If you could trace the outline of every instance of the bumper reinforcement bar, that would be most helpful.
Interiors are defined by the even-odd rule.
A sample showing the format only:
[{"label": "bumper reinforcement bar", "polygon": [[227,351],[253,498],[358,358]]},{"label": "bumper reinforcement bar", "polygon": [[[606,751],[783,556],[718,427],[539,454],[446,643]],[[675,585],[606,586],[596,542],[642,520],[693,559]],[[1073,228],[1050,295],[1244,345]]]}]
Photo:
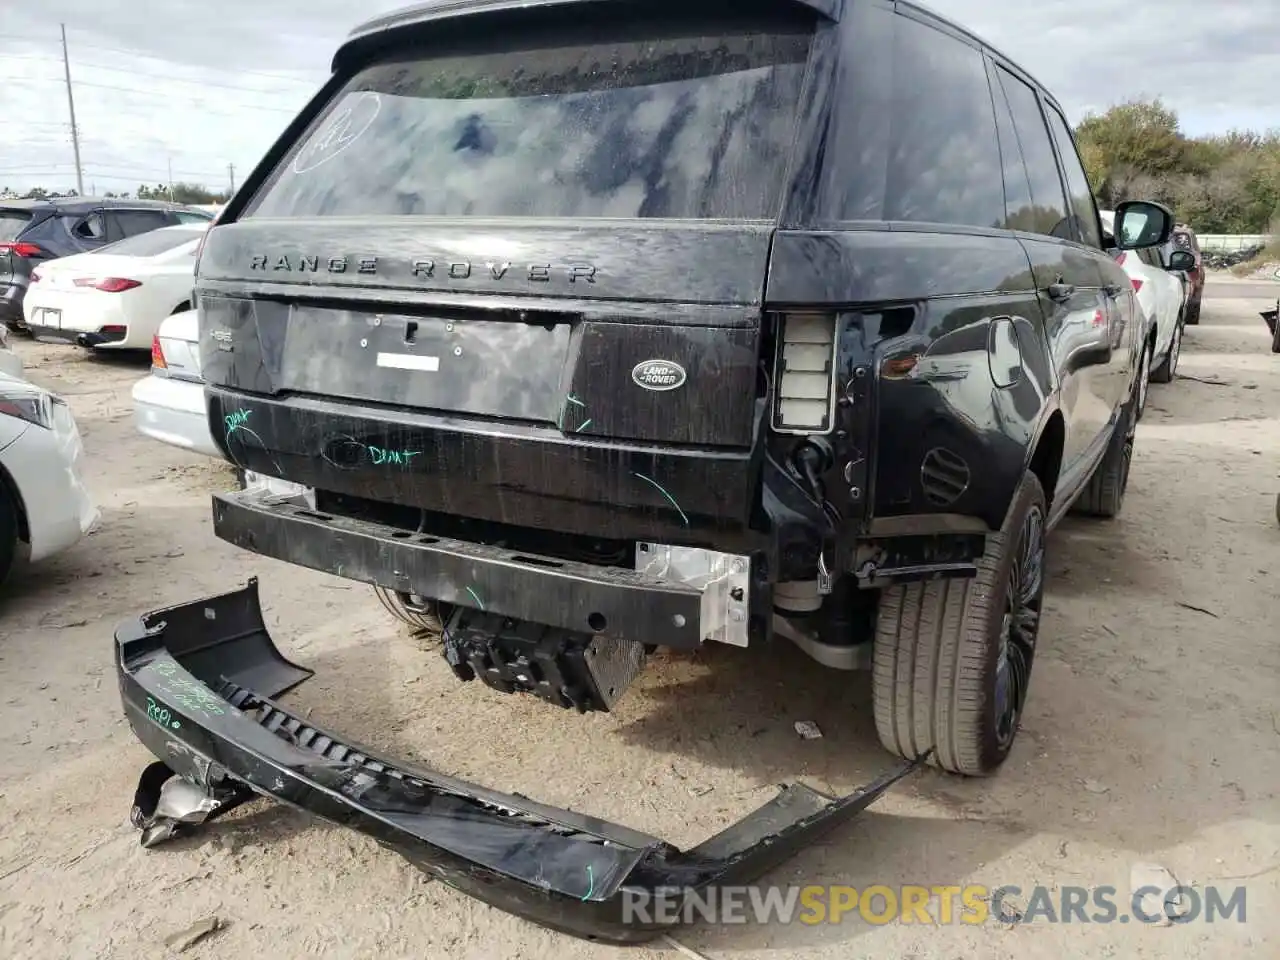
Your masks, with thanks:
[{"label": "bumper reinforcement bar", "polygon": [[122,624],[116,631],[118,675],[125,713],[137,737],[161,761],[148,767],[139,781],[132,818],[148,846],[221,814],[258,794],[273,798],[374,837],[447,884],[510,913],[578,937],[617,943],[646,941],[667,928],[659,921],[631,922],[628,895],[655,898],[754,879],[870,805],[927,758],[912,760],[848,797],[834,798],[795,783],[745,818],[687,852],[629,828],[381,758],[290,713],[274,699],[312,675],[280,655],[263,623],[255,578],[242,590],[153,612]]},{"label": "bumper reinforcement bar", "polygon": [[219,538],[258,554],[354,580],[550,626],[681,649],[696,649],[715,627],[704,613],[704,591],[691,585],[632,570],[531,555],[506,548],[407,531],[372,521],[336,516],[314,510],[298,500],[246,492],[227,492],[213,495],[214,532]]}]

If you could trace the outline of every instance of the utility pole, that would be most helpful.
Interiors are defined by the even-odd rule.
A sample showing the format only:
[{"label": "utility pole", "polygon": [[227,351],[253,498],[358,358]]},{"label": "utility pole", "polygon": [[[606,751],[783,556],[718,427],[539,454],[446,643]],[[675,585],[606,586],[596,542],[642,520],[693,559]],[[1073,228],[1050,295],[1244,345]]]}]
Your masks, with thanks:
[{"label": "utility pole", "polygon": [[234,164],[229,162],[227,167],[228,171],[230,189],[228,197],[234,195],[235,189]]},{"label": "utility pole", "polygon": [[77,192],[80,196],[84,195],[79,143],[71,81],[65,29],[65,24],[60,24],[64,61],[64,70],[69,108],[72,139],[76,172]]},{"label": "utility pole", "polygon": [[168,160],[168,190],[170,203],[172,202],[174,197],[172,167],[171,156]]}]

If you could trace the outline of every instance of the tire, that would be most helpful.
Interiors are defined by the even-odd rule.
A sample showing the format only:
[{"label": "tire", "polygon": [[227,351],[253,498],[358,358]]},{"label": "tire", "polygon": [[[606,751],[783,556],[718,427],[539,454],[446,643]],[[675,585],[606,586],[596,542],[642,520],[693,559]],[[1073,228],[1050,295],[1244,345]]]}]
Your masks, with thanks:
[{"label": "tire", "polygon": [[1274,354],[1280,354],[1280,318],[1278,318],[1274,332],[1271,346],[1271,352]]},{"label": "tire", "polygon": [[19,529],[17,507],[8,491],[0,483],[0,586],[3,586],[12,570],[17,553]]},{"label": "tire", "polygon": [[390,590],[374,584],[373,591],[389,614],[415,631],[426,631],[438,636],[443,631],[443,624],[438,606],[435,601],[416,598],[409,594]]},{"label": "tire", "polygon": [[1181,317],[1173,333],[1168,355],[1165,359],[1151,374],[1151,381],[1160,384],[1169,384],[1175,379],[1184,329]]},{"label": "tire", "polygon": [[[930,763],[946,771],[971,776],[990,776],[1005,761],[1016,737],[1026,699],[1041,614],[1044,583],[1046,498],[1037,476],[1028,472],[1020,483],[1001,530],[990,535],[975,578],[935,580],[886,588],[881,594],[876,621],[873,662],[873,704],[877,733],[885,749],[911,760],[931,749]],[[1022,597],[1016,617],[1007,612],[1011,597]]]},{"label": "tire", "polygon": [[1198,298],[1194,303],[1188,304],[1186,311],[1185,325],[1198,325],[1200,321],[1201,307],[1201,302]]},{"label": "tire", "polygon": [[1134,445],[1137,418],[1133,413],[1134,402],[1130,401],[1122,411],[1119,423],[1113,433],[1106,452],[1072,508],[1074,512],[1101,518],[1114,518],[1120,513],[1127,488]]},{"label": "tire", "polygon": [[1136,382],[1137,393],[1135,406],[1136,410],[1136,419],[1140,421],[1145,413],[1151,376],[1151,363],[1153,358],[1154,344],[1144,347],[1140,359],[1139,369]]}]

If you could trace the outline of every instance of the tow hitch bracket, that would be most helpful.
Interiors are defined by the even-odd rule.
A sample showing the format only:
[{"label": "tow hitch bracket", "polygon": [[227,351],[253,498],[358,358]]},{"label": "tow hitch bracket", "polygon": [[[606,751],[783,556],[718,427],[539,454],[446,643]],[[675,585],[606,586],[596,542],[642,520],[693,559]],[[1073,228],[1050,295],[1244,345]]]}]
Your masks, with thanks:
[{"label": "tow hitch bracket", "polygon": [[866,808],[925,761],[927,755],[905,763],[847,797],[833,798],[801,784],[784,785],[775,797],[737,823],[686,852],[630,828],[388,759],[309,723],[275,700],[312,674],[282,657],[265,628],[254,579],[244,589],[150,613],[121,624],[115,633],[117,665],[124,711],[137,737],[159,759],[143,772],[134,801],[134,821],[146,847],[201,825],[256,795],[273,798],[374,837],[445,883],[501,909],[570,935],[616,943],[643,942],[667,930],[669,911],[637,919],[629,908],[629,897],[687,896],[717,885],[752,881]]}]

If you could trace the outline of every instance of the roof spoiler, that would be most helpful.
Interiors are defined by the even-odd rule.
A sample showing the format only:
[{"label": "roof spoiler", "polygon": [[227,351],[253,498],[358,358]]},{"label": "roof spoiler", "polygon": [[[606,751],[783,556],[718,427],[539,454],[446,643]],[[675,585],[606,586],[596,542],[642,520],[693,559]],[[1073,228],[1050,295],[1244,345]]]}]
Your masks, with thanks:
[{"label": "roof spoiler", "polygon": [[[388,35],[403,29],[423,26],[430,23],[472,16],[539,9],[562,9],[572,5],[597,6],[607,3],[619,6],[618,0],[424,0],[418,3],[389,13],[366,22],[353,29],[334,55],[331,67],[335,73],[362,59],[369,50],[379,45]],[[778,8],[807,8],[832,21],[839,21],[847,0],[772,0]],[[723,9],[730,11],[741,9],[742,2],[726,2]]]}]

